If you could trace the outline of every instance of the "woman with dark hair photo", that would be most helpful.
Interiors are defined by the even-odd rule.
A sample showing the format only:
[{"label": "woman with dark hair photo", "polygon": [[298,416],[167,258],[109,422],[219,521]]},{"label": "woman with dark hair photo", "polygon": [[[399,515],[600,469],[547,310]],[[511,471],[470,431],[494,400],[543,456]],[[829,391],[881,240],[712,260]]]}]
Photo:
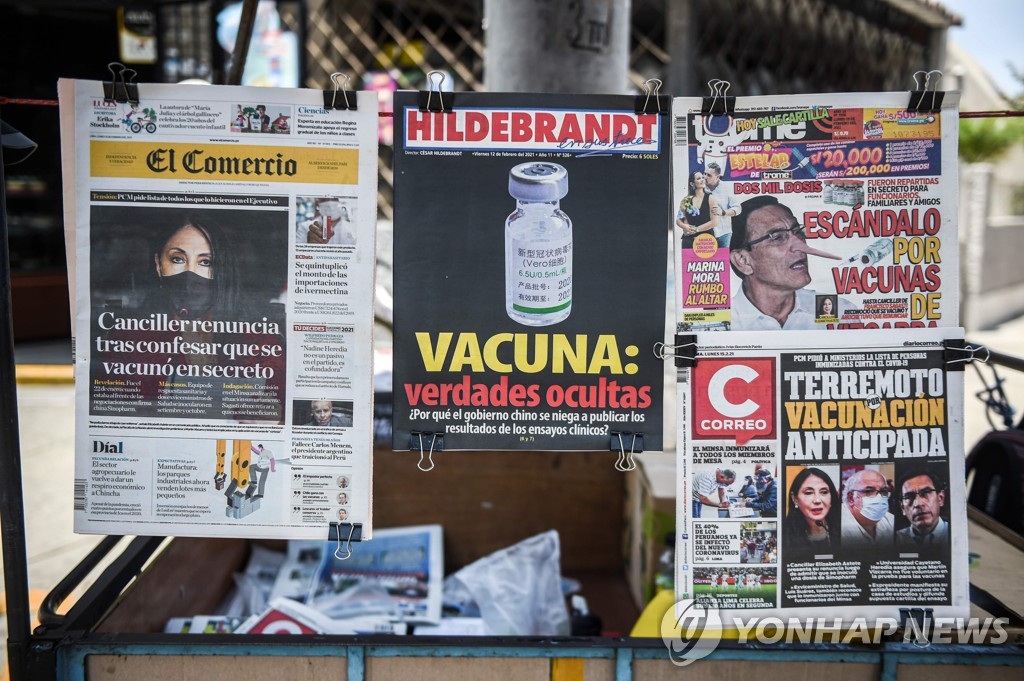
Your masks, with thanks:
[{"label": "woman with dark hair photo", "polygon": [[816,315],[816,319],[820,321],[827,321],[831,322],[837,320],[837,313],[836,296],[824,295],[826,296],[818,296]]},{"label": "woman with dark hair photo", "polygon": [[95,341],[90,360],[95,382],[125,375],[135,381],[133,390],[124,394],[94,386],[93,414],[105,414],[109,409],[121,415],[223,419],[244,422],[283,422],[286,361],[282,296],[287,278],[287,212],[141,207],[104,207],[94,213],[90,276],[93,296],[92,319]]},{"label": "woman with dark hair photo", "polygon": [[703,172],[693,170],[688,177],[688,193],[680,204],[676,222],[677,226],[681,228],[683,233],[682,245],[684,249],[692,248],[695,237],[701,233],[713,234],[720,218],[711,210],[717,205],[715,199],[706,193],[706,183]]},{"label": "woman with dark hair photo", "polygon": [[798,473],[791,483],[784,526],[785,549],[804,549],[825,550],[838,548],[840,544],[840,517],[841,509],[839,496],[831,477],[819,468],[807,467]]},{"label": "woman with dark hair photo", "polygon": [[155,289],[147,298],[143,306],[149,312],[164,312],[180,319],[214,317],[223,312],[237,310],[237,276],[231,251],[226,245],[221,228],[209,219],[197,220],[194,215],[154,232],[150,250],[157,279]]}]

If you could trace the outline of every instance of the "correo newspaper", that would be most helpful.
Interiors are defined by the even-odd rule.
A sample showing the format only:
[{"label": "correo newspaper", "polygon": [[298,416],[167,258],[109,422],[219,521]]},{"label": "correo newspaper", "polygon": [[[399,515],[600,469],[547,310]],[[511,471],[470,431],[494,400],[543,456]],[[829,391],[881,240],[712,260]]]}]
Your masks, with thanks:
[{"label": "correo newspaper", "polygon": [[880,330],[838,334],[827,331],[698,333],[695,367],[678,369],[677,595],[736,615],[853,618],[899,618],[900,607],[932,608],[937,617],[965,617],[969,609],[967,574],[967,528],[963,444],[963,366],[968,353],[947,349],[947,341],[963,341],[962,329],[907,329],[898,334]]}]

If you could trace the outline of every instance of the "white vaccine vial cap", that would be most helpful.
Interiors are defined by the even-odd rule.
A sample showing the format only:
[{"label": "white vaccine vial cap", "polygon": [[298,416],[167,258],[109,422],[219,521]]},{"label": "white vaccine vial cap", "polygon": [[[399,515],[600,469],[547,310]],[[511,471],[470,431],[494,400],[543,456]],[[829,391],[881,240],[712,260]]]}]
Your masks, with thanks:
[{"label": "white vaccine vial cap", "polygon": [[568,175],[566,169],[560,165],[548,162],[530,162],[515,166],[511,169],[509,177],[509,192],[512,197],[520,201],[541,202],[556,202],[568,194]]}]

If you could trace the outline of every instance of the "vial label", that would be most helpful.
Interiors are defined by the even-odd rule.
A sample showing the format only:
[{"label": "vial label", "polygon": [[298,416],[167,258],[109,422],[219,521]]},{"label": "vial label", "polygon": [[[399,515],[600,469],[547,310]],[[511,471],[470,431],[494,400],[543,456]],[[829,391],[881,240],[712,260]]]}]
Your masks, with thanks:
[{"label": "vial label", "polygon": [[850,262],[857,262],[863,265],[874,265],[893,252],[893,243],[891,239],[881,238],[871,244],[861,253],[850,258]]},{"label": "vial label", "polygon": [[510,247],[515,258],[511,281],[512,307],[517,312],[540,315],[556,313],[569,308],[572,302],[572,238],[571,233],[559,238],[548,239],[541,242],[521,239],[511,239]]}]

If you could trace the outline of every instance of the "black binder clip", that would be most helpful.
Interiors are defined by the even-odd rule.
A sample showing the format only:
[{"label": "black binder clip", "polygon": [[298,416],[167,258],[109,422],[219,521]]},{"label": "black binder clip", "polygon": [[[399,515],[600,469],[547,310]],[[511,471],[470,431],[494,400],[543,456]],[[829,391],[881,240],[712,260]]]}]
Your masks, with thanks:
[{"label": "black binder clip", "polygon": [[432,458],[433,451],[443,452],[444,440],[444,432],[426,432],[412,431],[410,434],[410,440],[409,449],[412,451],[419,451],[420,457],[416,467],[423,472],[429,472],[435,467]]},{"label": "black binder clip", "polygon": [[[638,467],[632,455],[644,452],[644,434],[641,432],[624,432],[612,431],[610,434],[610,451],[619,451],[619,456],[615,464],[615,469],[621,472],[626,472],[634,470]],[[626,446],[627,442],[629,446],[628,452]]]},{"label": "black binder clip", "polygon": [[[899,628],[903,633],[903,641],[912,642],[917,646],[924,648],[931,646],[930,634],[934,625],[933,608],[899,608],[900,620]],[[914,634],[911,639],[911,632]]]},{"label": "black binder clip", "polygon": [[702,98],[701,110],[701,114],[705,116],[732,115],[735,113],[736,96],[727,96],[727,92],[731,85],[727,80],[716,79],[707,82],[712,95]]},{"label": "black binder clip", "polygon": [[329,525],[328,541],[335,541],[337,544],[334,555],[339,560],[346,560],[351,556],[353,551],[351,546],[352,542],[360,542],[362,539],[362,523],[332,522]]},{"label": "black binder clip", "polygon": [[[937,89],[943,74],[939,69],[929,71],[918,71],[914,73],[915,90],[910,92],[907,111],[917,113],[930,113],[935,114],[940,113],[944,96],[944,92]],[[937,74],[935,81],[929,90],[929,85],[933,74]],[[923,85],[920,78],[923,74],[924,78]]]},{"label": "black binder clip", "polygon": [[[418,94],[418,107],[420,112],[443,113],[451,113],[453,110],[453,105],[454,93],[449,93],[447,104],[441,89],[446,77],[442,71],[434,70],[427,73],[427,90],[420,90]],[[438,76],[438,80],[433,79],[435,75]]]},{"label": "black binder clip", "polygon": [[964,339],[945,339],[943,343],[944,349],[943,357],[948,371],[956,371],[963,372],[966,365],[976,360],[982,364],[986,364],[990,358],[990,352],[987,347],[967,344]]},{"label": "black binder clip", "polygon": [[138,86],[134,81],[137,75],[136,71],[118,62],[112,62],[107,65],[112,75],[112,80],[103,82],[104,102],[126,103],[135,106],[139,104]]},{"label": "black binder clip", "polygon": [[659,342],[654,345],[654,355],[660,359],[674,358],[675,368],[692,368],[696,365],[697,344],[695,335],[676,334],[674,338],[674,344],[669,346],[663,343]]},{"label": "black binder clip", "polygon": [[671,113],[671,97],[658,95],[663,83],[660,79],[653,78],[647,80],[643,85],[645,95],[637,95],[634,99],[635,106],[634,110],[637,115],[666,115]]},{"label": "black binder clip", "polygon": [[[330,110],[348,110],[353,111],[357,110],[357,98],[354,92],[350,98],[348,86],[350,79],[350,75],[337,72],[331,74],[330,78],[334,84],[334,89],[322,91],[324,104],[324,108]],[[344,84],[339,83],[339,77],[344,77]]]}]

